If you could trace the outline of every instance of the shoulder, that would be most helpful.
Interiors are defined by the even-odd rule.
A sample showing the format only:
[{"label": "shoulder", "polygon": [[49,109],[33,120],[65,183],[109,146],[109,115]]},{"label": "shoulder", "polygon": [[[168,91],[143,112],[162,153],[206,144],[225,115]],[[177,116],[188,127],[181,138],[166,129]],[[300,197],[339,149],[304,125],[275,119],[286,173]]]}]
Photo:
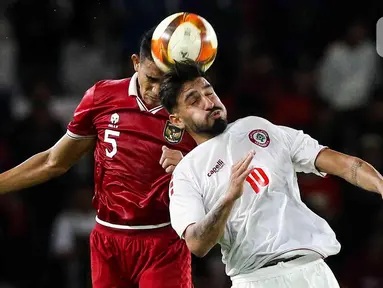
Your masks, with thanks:
[{"label": "shoulder", "polygon": [[121,95],[127,96],[128,94],[128,89],[131,78],[123,78],[125,79],[111,80],[103,80],[99,81],[91,88],[89,88],[93,90],[93,95],[95,103],[96,103],[103,100],[107,98],[114,97]]},{"label": "shoulder", "polygon": [[201,149],[198,148],[201,146],[197,146],[191,151],[186,155],[183,158],[178,164],[175,169],[173,173],[173,176],[184,178],[186,177],[190,177],[192,173],[192,166],[193,168],[195,162],[198,162],[199,156],[201,153],[197,152]]},{"label": "shoulder", "polygon": [[114,89],[119,89],[123,88],[128,87],[128,86],[130,82],[131,78],[124,78],[122,79],[111,79],[101,80],[95,83],[95,88],[99,91]]},{"label": "shoulder", "polygon": [[272,130],[277,129],[278,126],[263,118],[255,116],[250,116],[243,118],[239,119],[232,123],[228,125],[228,131],[237,131],[244,130],[248,131],[250,129],[263,129]]},{"label": "shoulder", "polygon": [[282,126],[277,125],[264,118],[255,116],[251,116],[242,118],[232,123],[229,129],[229,134],[238,139],[243,139],[244,137],[252,142],[257,145],[263,147],[268,147],[270,142],[273,144],[269,147],[275,147],[275,145],[283,145],[285,136],[285,132]]},{"label": "shoulder", "polygon": [[192,178],[196,178],[200,171],[200,169],[206,165],[207,159],[206,157],[213,151],[217,150],[217,144],[222,143],[221,137],[223,134],[220,135],[201,144],[197,146],[184,156],[183,158],[176,167],[173,173],[177,177],[192,179]]}]

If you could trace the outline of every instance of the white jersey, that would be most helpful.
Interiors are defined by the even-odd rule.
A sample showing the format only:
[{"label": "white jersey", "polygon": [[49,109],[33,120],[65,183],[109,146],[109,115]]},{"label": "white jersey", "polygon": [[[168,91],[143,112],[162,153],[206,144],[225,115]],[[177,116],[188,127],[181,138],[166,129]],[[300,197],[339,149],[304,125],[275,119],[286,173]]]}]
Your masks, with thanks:
[{"label": "white jersey", "polygon": [[258,117],[247,117],[230,124],[222,134],[199,145],[180,162],[175,169],[170,187],[170,213],[172,226],[181,238],[187,226],[200,220],[209,212],[220,198],[228,189],[231,172],[231,166],[243,158],[251,149],[256,152],[251,164],[255,168],[245,182],[243,196],[237,200],[227,223],[223,238],[219,240],[227,275],[232,276],[253,272],[275,257],[297,249],[307,249],[318,253],[325,257],[340,252],[340,245],[334,233],[325,220],[314,213],[301,201],[296,172],[314,173],[320,176],[326,176],[316,170],[314,162],[319,152],[324,148],[318,142],[302,132],[286,127],[274,125],[266,120]]}]

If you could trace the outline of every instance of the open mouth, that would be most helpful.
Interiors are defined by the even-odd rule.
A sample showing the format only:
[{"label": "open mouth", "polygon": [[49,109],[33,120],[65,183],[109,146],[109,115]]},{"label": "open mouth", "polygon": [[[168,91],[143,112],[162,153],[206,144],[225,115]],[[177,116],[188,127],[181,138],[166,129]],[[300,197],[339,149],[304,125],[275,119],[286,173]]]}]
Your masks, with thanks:
[{"label": "open mouth", "polygon": [[221,111],[219,110],[217,110],[212,113],[210,115],[211,118],[216,119],[220,117],[221,117]]}]

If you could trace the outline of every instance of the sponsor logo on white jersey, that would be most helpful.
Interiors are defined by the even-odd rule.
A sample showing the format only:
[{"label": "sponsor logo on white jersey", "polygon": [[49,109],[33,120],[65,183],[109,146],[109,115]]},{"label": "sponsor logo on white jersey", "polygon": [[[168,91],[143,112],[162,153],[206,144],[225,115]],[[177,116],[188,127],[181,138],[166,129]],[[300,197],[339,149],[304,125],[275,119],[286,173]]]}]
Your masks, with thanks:
[{"label": "sponsor logo on white jersey", "polygon": [[207,174],[208,177],[210,177],[215,173],[219,172],[219,170],[220,170],[224,167],[225,163],[220,159],[219,159],[216,164]]}]

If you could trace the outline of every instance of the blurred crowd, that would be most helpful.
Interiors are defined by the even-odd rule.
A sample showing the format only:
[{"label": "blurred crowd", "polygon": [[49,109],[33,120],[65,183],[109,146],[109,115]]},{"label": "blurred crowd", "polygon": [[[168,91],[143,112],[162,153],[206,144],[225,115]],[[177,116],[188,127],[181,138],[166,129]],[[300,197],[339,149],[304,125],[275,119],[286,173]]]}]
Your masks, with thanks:
[{"label": "blurred crowd", "polygon": [[[187,11],[199,14],[208,20],[216,30],[219,42],[218,57],[209,72],[218,94],[227,106],[231,121],[247,115],[258,115],[278,124],[304,130],[325,145],[343,152],[361,157],[383,173],[383,105],[382,59],[377,55],[375,45],[375,23],[383,14],[383,5],[377,1],[285,0],[138,0],[2,0],[0,6],[0,172],[15,166],[29,157],[52,146],[65,132],[67,124],[84,91],[98,80],[131,76],[133,72],[129,56],[138,50],[139,36],[173,12]],[[91,206],[92,188],[92,155],[89,155],[65,175],[42,185],[0,197],[0,288],[18,288],[41,287],[74,288],[90,287],[88,236],[94,224],[94,212]],[[310,175],[299,175],[299,182],[304,202],[330,223],[342,245],[341,253],[327,260],[343,287],[356,288],[383,288],[383,202],[379,196],[361,190],[333,177],[323,179]],[[217,247],[206,258],[193,260],[195,287],[230,287]]]}]

